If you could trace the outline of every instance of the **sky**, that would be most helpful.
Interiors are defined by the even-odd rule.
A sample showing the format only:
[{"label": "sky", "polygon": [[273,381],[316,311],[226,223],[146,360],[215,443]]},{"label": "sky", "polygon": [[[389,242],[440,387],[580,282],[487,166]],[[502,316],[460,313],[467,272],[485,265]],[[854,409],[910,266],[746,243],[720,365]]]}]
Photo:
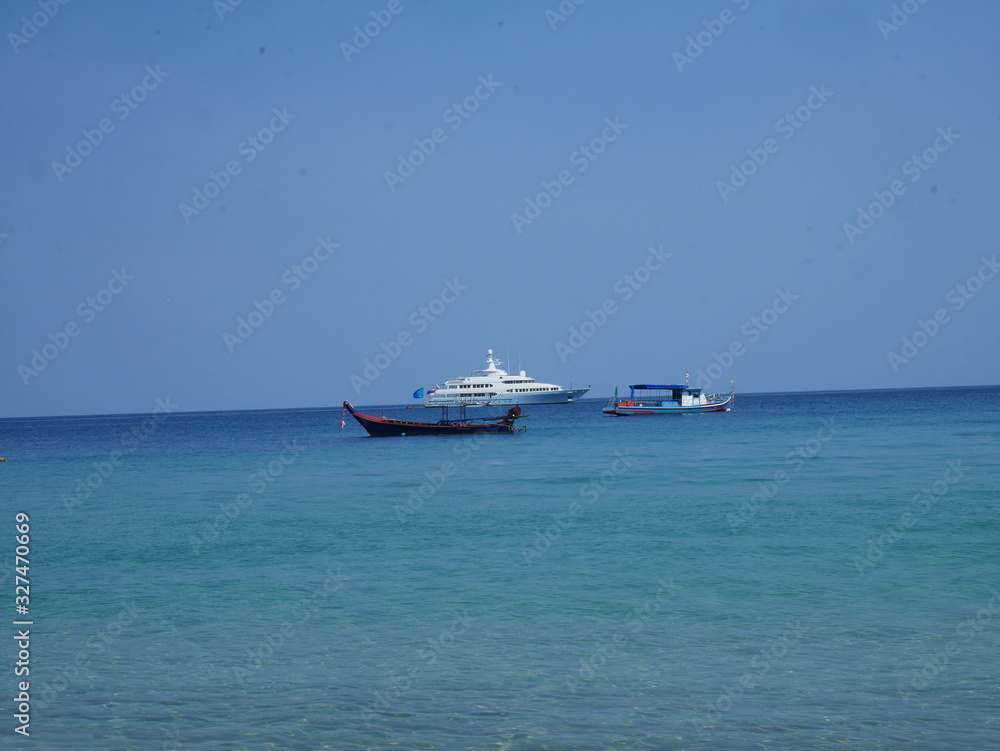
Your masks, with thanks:
[{"label": "sky", "polygon": [[151,412],[164,399],[186,411],[416,403],[411,393],[484,366],[487,348],[537,380],[591,388],[588,397],[605,397],[631,383],[690,380],[713,391],[772,392],[998,384],[1000,133],[1000,5],[983,0],[773,2],[733,0],[691,3],[581,1],[437,3],[415,0],[360,2],[19,2],[0,10],[0,54],[5,106],[0,154],[0,417]]}]

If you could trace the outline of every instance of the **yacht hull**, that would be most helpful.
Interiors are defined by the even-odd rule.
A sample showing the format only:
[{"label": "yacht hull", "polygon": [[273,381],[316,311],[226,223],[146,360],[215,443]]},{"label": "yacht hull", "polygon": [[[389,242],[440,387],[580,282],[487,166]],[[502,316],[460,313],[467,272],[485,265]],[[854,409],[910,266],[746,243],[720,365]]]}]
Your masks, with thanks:
[{"label": "yacht hull", "polygon": [[581,389],[566,389],[558,391],[546,391],[534,393],[502,393],[487,398],[481,397],[450,397],[439,399],[432,398],[423,406],[432,407],[470,405],[522,405],[545,404],[559,404],[576,403],[589,389],[583,388]]}]

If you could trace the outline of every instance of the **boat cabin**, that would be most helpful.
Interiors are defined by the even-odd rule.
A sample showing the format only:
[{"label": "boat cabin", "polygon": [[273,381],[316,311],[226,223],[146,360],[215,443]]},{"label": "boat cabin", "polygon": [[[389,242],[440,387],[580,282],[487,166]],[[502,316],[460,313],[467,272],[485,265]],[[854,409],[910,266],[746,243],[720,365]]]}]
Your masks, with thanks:
[{"label": "boat cabin", "polygon": [[630,395],[629,400],[635,406],[648,406],[679,407],[696,406],[702,404],[702,388],[685,385],[670,385],[639,384],[630,386]]}]

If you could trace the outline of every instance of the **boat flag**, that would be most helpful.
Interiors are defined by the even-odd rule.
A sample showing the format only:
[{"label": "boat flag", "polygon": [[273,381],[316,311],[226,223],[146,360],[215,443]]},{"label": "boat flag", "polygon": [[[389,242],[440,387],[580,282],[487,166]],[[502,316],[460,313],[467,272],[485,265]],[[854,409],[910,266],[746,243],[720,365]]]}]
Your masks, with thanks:
[{"label": "boat flag", "polygon": [[615,389],[615,393],[614,395],[617,400],[618,396],[618,386],[616,385]]},{"label": "boat flag", "polygon": [[416,390],[413,394],[413,398],[416,399],[420,399],[424,398],[424,389],[421,387]]},{"label": "boat flag", "polygon": [[685,384],[688,385],[689,383],[689,374],[687,369],[685,369]]}]

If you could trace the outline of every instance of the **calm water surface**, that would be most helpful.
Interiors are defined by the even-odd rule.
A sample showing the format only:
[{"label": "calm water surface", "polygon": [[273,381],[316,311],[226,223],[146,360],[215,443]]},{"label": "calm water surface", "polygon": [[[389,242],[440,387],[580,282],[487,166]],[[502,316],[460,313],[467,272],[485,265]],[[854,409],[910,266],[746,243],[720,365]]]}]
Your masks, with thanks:
[{"label": "calm water surface", "polygon": [[[984,749],[1000,747],[1000,387],[740,396],[732,413],[620,419],[601,415],[602,401],[526,408],[528,431],[515,436],[369,438],[353,420],[340,429],[341,409],[0,420],[2,504],[8,539],[0,580],[12,591],[15,511],[31,517],[31,739],[12,734],[11,701],[5,702],[0,747],[22,749],[675,749]],[[426,409],[390,412],[427,420]],[[14,690],[14,675],[5,667],[4,693]]]}]

